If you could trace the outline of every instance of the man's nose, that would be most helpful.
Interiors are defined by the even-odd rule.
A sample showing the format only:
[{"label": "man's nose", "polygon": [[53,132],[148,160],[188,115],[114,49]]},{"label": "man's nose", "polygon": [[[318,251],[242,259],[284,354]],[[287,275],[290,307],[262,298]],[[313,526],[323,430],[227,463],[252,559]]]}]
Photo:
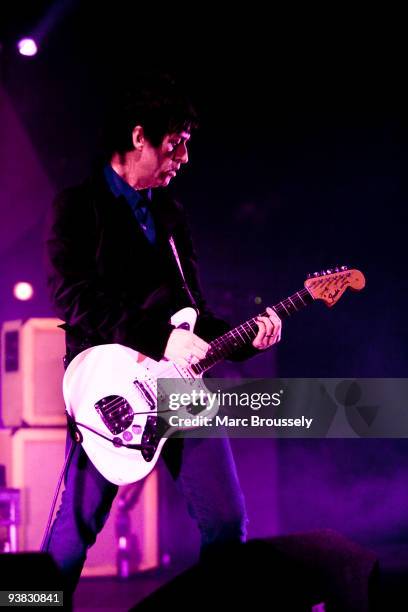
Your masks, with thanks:
[{"label": "man's nose", "polygon": [[176,159],[180,164],[184,164],[188,162],[188,152],[187,147],[185,143],[180,143],[177,149],[176,154]]}]

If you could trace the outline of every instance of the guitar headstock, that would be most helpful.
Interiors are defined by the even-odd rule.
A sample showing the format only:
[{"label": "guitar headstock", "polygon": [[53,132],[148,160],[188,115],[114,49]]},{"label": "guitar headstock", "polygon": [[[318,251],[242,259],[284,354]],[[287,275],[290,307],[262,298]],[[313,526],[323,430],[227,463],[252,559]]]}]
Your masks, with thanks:
[{"label": "guitar headstock", "polygon": [[305,287],[314,299],[321,299],[325,302],[327,306],[332,307],[338,301],[348,287],[355,291],[359,291],[363,289],[365,285],[365,277],[359,270],[353,269],[348,269],[346,265],[308,275],[308,277],[304,284]]}]

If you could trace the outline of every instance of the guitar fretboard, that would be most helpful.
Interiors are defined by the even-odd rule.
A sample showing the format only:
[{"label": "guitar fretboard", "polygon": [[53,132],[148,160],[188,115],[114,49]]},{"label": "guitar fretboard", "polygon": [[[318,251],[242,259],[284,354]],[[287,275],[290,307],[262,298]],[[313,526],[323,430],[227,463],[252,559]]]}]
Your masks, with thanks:
[{"label": "guitar fretboard", "polygon": [[[217,338],[210,343],[210,347],[205,358],[201,360],[191,368],[196,375],[200,374],[212,367],[217,363],[230,356],[236,351],[252,343],[258,332],[258,326],[256,322],[256,317],[251,319],[229,331],[225,334]],[[283,319],[302,309],[313,302],[315,300],[306,288],[285,299],[272,307],[281,319]],[[258,316],[268,316],[267,312],[265,311]]]}]

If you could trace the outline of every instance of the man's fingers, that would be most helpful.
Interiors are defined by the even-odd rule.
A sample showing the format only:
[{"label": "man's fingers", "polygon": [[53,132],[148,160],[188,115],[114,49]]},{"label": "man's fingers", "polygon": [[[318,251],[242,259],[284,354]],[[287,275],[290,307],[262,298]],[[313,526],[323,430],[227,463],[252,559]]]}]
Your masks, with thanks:
[{"label": "man's fingers", "polygon": [[188,368],[188,367],[198,363],[199,359],[193,356],[188,356],[184,357],[180,357],[174,360],[177,365],[184,368]]},{"label": "man's fingers", "polygon": [[193,346],[191,350],[191,355],[192,355],[198,359],[202,359],[205,358],[207,351],[208,350],[202,350],[202,349],[195,346]]},{"label": "man's fingers", "polygon": [[193,346],[199,349],[204,352],[204,355],[208,350],[210,345],[199,337],[194,334],[193,333],[192,342]]},{"label": "man's fingers", "polygon": [[260,317],[260,322],[261,320],[263,327],[264,325],[264,332],[260,339],[260,342],[262,346],[262,348],[267,348],[270,344],[270,340],[274,333],[275,326],[268,317]]},{"label": "man's fingers", "polygon": [[268,317],[261,317],[262,322],[265,326],[265,337],[270,337],[275,331],[275,323],[271,321],[272,320]]},{"label": "man's fingers", "polygon": [[206,352],[201,350],[194,347],[191,349],[185,349],[182,359],[184,367],[196,364],[205,357]]},{"label": "man's fingers", "polygon": [[256,322],[259,329],[258,333],[253,342],[253,347],[260,349],[264,349],[268,348],[279,341],[281,336],[281,322],[274,310],[268,307],[267,309],[268,317],[261,316],[257,317]]},{"label": "man's fingers", "polygon": [[269,316],[269,318],[275,325],[276,326],[280,328],[281,326],[281,320],[277,314],[272,308],[268,307],[266,309]]},{"label": "man's fingers", "polygon": [[187,355],[187,359],[191,364],[195,364],[196,363],[205,357],[205,353],[202,352],[198,353],[199,352],[195,350],[193,351]]},{"label": "man's fingers", "polygon": [[256,321],[258,328],[258,332],[255,338],[252,343],[255,348],[262,349],[264,344],[264,340],[266,331],[266,326],[264,322],[261,317],[257,317]]}]

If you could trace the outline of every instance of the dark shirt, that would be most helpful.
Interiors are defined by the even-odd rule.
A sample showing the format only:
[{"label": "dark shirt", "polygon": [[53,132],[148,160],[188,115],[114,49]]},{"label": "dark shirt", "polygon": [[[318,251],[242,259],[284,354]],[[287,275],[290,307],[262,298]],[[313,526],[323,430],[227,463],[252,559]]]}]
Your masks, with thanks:
[{"label": "dark shirt", "polygon": [[116,198],[123,196],[130,206],[145,235],[153,245],[156,241],[156,233],[154,221],[149,207],[151,202],[152,196],[151,189],[143,190],[137,190],[132,187],[116,173],[114,169],[109,164],[104,167],[104,175],[110,189],[113,194]]}]

